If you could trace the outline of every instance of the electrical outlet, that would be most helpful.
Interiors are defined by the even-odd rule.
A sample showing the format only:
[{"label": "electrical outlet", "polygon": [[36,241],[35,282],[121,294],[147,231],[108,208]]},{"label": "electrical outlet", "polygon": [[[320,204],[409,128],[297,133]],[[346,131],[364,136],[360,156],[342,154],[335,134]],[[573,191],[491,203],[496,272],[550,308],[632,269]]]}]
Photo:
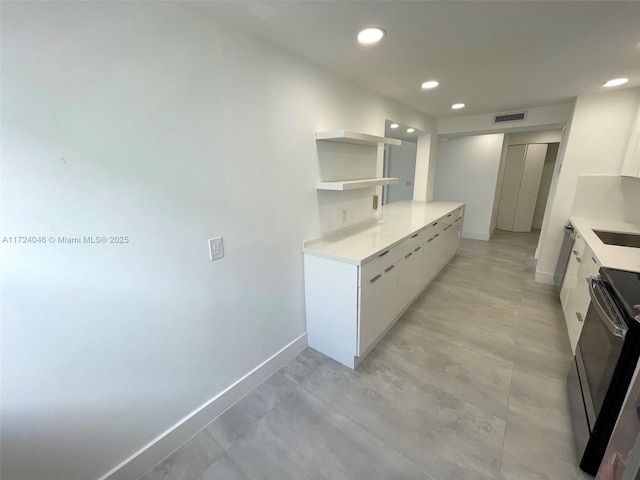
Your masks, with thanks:
[{"label": "electrical outlet", "polygon": [[209,239],[209,246],[210,260],[215,260],[224,257],[223,238],[220,236]]},{"label": "electrical outlet", "polygon": [[347,209],[342,209],[341,212],[341,221],[343,224],[347,222]]}]

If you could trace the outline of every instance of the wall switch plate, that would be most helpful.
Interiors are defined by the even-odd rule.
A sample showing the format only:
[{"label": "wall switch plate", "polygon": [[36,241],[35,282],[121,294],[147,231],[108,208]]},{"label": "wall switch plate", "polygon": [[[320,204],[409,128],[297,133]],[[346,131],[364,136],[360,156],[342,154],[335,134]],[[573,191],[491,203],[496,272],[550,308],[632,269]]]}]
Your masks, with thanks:
[{"label": "wall switch plate", "polygon": [[215,237],[208,240],[209,246],[210,260],[215,260],[224,257],[223,240],[221,236]]},{"label": "wall switch plate", "polygon": [[378,195],[374,195],[373,198],[373,209],[376,210],[378,209],[379,200],[379,196]]}]

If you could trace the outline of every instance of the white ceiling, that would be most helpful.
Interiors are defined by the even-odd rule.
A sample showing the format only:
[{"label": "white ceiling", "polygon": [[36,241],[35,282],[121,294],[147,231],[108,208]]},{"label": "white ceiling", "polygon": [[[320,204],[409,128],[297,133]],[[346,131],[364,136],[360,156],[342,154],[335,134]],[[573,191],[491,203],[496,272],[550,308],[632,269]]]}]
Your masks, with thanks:
[{"label": "white ceiling", "polygon": [[[623,76],[631,80],[624,88],[640,86],[640,1],[397,1],[236,1],[197,2],[189,5],[211,14],[212,18],[283,48],[370,89],[438,118],[495,112],[571,102],[577,95],[602,91],[602,83],[608,79]],[[387,31],[386,37],[376,46],[360,46],[355,39],[357,32],[365,26],[381,26]],[[442,85],[429,91],[420,89],[421,82],[437,79]],[[468,107],[452,112],[450,105],[462,101]]]}]

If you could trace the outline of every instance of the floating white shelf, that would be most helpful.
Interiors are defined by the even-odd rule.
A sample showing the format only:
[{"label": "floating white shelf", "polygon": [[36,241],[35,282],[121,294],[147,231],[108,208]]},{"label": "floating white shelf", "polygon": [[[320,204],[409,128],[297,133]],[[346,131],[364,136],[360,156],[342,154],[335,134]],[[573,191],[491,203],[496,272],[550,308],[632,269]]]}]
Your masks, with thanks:
[{"label": "floating white shelf", "polygon": [[330,141],[335,142],[355,144],[359,145],[376,146],[380,143],[392,145],[401,145],[401,141],[396,139],[365,134],[341,130],[334,130],[336,131],[316,132],[316,140]]},{"label": "floating white shelf", "polygon": [[371,179],[349,180],[342,180],[326,182],[319,182],[317,185],[317,190],[325,190],[342,191],[363,188],[376,187],[374,186],[398,183],[398,178],[369,178]]}]

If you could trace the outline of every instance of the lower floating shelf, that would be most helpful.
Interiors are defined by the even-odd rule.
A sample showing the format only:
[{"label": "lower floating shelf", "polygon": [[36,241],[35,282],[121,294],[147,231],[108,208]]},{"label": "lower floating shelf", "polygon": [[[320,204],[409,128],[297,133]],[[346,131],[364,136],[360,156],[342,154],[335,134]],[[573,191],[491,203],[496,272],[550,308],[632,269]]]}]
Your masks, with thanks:
[{"label": "lower floating shelf", "polygon": [[368,178],[370,179],[349,180],[322,182],[318,182],[316,189],[319,190],[325,190],[340,191],[374,187],[380,185],[394,184],[398,182],[398,178]]}]

